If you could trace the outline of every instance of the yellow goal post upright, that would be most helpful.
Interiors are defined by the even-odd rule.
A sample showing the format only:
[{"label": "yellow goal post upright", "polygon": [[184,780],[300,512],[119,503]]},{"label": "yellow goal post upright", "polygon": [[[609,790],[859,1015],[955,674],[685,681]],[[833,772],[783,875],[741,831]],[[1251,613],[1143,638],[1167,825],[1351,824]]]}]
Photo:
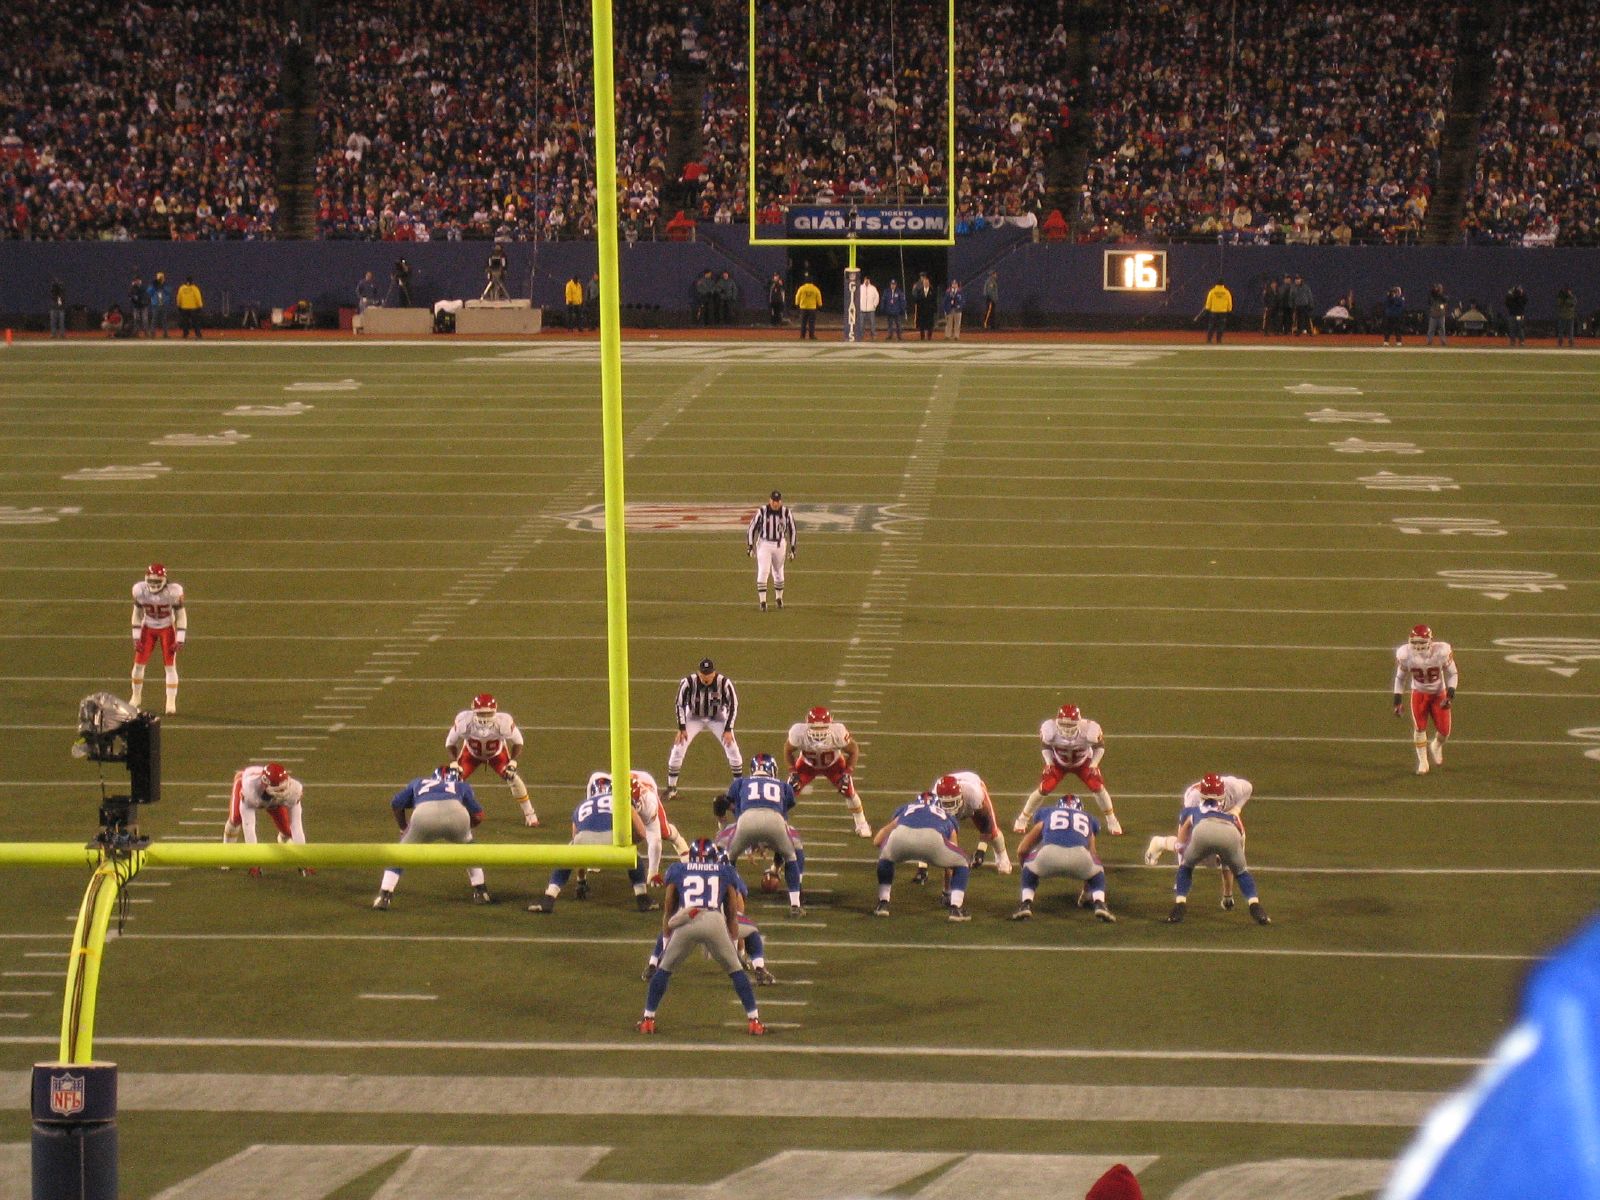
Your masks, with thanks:
[{"label": "yellow goal post upright", "polygon": [[[759,234],[758,214],[762,207],[758,184],[759,123],[758,6],[762,0],[747,0],[747,193],[748,233],[750,246],[793,247],[847,247],[848,253],[846,272],[845,340],[857,340],[859,334],[856,324],[856,295],[859,278],[857,251],[858,246],[919,247],[949,247],[955,244],[957,176],[956,152],[956,0],[946,0],[946,136],[945,140],[946,190],[943,233],[938,236],[913,237],[851,232],[841,236],[798,236],[764,237]],[[887,0],[891,6],[899,0]]]}]

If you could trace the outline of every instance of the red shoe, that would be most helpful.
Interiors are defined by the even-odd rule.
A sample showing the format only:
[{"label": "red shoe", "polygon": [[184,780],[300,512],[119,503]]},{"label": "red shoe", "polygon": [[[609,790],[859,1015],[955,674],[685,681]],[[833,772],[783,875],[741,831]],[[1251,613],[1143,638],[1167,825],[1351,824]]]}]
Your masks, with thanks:
[{"label": "red shoe", "polygon": [[299,874],[303,877],[309,877],[313,876],[317,873],[314,868],[305,867],[307,868],[299,868]]},{"label": "red shoe", "polygon": [[254,866],[248,869],[248,875],[254,879],[258,879],[262,877],[262,869],[258,866]]},{"label": "red shoe", "polygon": [[752,1036],[765,1036],[768,1032],[767,1028],[758,1017],[751,1017],[748,1023],[748,1033]]},{"label": "red shoe", "polygon": [[657,1033],[657,1028],[655,1019],[651,1017],[643,1017],[636,1024],[636,1029],[640,1034],[653,1035]]}]

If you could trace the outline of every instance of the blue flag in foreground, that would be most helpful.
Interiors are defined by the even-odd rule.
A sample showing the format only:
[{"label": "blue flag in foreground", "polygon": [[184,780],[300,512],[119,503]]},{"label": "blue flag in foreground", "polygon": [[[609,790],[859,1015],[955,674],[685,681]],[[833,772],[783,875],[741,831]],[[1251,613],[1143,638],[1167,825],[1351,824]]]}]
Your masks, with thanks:
[{"label": "blue flag in foreground", "polygon": [[1450,1099],[1429,1117],[1399,1165],[1382,1200],[1532,1200],[1600,1200],[1600,924],[1597,920],[1534,974],[1526,991],[1521,1020],[1500,1043],[1491,1062],[1468,1090]]}]

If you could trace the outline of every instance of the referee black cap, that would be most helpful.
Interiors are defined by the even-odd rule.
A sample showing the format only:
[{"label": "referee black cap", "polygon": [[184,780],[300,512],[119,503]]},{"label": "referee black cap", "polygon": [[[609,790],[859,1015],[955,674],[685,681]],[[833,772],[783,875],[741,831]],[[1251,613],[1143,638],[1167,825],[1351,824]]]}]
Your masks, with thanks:
[{"label": "referee black cap", "polygon": [[773,490],[770,495],[770,499],[773,501],[781,501],[782,497],[781,491],[777,490]]},{"label": "referee black cap", "polygon": [[699,672],[706,674],[714,673],[714,665],[713,660],[708,657],[702,659],[699,664]]}]

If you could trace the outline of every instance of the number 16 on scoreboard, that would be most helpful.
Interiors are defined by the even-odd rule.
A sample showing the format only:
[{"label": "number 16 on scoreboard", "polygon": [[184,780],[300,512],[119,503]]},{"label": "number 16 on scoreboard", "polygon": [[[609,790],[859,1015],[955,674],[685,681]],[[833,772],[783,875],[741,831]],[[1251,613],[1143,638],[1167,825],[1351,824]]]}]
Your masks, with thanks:
[{"label": "number 16 on scoreboard", "polygon": [[1104,290],[1128,292],[1161,292],[1167,290],[1167,252],[1163,250],[1106,250],[1104,254]]}]

